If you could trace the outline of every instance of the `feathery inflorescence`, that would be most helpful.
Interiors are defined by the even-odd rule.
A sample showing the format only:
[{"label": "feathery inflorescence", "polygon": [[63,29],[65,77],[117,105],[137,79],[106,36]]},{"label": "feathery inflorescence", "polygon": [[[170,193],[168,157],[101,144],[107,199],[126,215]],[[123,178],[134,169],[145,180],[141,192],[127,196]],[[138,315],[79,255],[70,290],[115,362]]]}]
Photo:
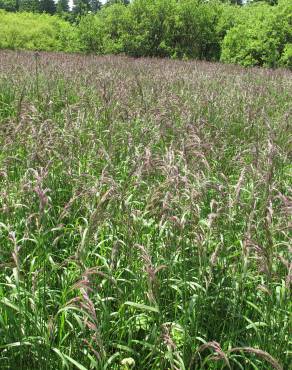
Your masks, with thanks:
[{"label": "feathery inflorescence", "polygon": [[57,54],[0,51],[0,369],[223,369],[288,369],[291,362],[289,319],[291,312],[291,115],[292,77],[288,70],[250,69],[213,63]]}]

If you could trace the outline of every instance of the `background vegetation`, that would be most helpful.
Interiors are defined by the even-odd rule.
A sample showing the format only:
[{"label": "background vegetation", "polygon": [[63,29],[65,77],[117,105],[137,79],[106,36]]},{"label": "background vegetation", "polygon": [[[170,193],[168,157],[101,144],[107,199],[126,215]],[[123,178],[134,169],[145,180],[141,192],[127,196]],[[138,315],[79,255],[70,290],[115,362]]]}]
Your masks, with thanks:
[{"label": "background vegetation", "polygon": [[[292,4],[291,0],[267,1],[254,1],[242,6],[232,4],[215,0],[210,1],[196,0],[158,0],[108,1],[104,6],[97,0],[75,0],[73,10],[69,11],[68,0],[60,0],[56,5],[53,0],[0,0],[0,7],[14,13],[0,12],[0,48],[9,48],[71,51],[101,54],[124,54],[136,57],[150,56],[185,59],[196,59],[240,64],[245,66],[292,67]],[[38,15],[44,12],[58,16]]]},{"label": "background vegetation", "polygon": [[288,369],[291,363],[291,334],[290,330],[292,265],[291,260],[291,144],[290,131],[292,84],[291,73],[285,70],[251,69],[210,63],[54,54],[17,53],[1,51],[0,57],[0,369],[241,369]]},{"label": "background vegetation", "polygon": [[36,14],[24,12],[20,13],[9,13],[0,10],[0,48],[7,49],[45,50],[62,51],[78,51],[80,44],[77,29],[64,20],[56,16],[50,16],[46,14]]}]

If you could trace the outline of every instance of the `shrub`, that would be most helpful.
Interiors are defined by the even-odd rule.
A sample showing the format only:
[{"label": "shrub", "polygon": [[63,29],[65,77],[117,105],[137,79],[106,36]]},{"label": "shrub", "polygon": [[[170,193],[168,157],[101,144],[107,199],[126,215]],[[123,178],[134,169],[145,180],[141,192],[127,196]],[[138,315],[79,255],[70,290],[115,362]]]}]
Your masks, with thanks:
[{"label": "shrub", "polygon": [[197,0],[184,0],[178,3],[174,0],[136,0],[127,7],[121,4],[116,4],[106,7],[95,15],[87,15],[82,18],[79,25],[80,40],[84,50],[100,53],[119,53],[123,52],[129,55],[137,57],[145,56],[164,57],[218,59],[220,52],[220,44],[216,29],[220,14],[222,5],[216,2],[205,4],[201,3]]},{"label": "shrub", "polygon": [[197,0],[184,0],[179,2],[177,11],[176,24],[172,34],[172,40],[171,45],[174,55],[180,58],[192,58],[212,60],[218,60],[220,55],[220,44],[219,39],[217,36],[216,27],[219,20],[222,9],[221,4],[214,2],[204,3]]},{"label": "shrub", "polygon": [[261,66],[274,67],[278,66],[285,46],[291,34],[291,29],[288,20],[288,12],[283,12],[281,7],[274,7],[264,4],[250,5],[243,14],[244,16],[239,20],[237,25],[230,29],[225,36],[222,46],[221,60],[225,62],[236,63],[246,66]]},{"label": "shrub", "polygon": [[280,61],[280,65],[292,69],[292,43],[288,43],[290,44],[286,44],[286,45],[281,58]]},{"label": "shrub", "polygon": [[[206,2],[198,0],[134,0],[127,6],[121,1],[110,2],[95,14],[85,14],[81,16],[71,13],[62,14],[63,17],[29,13],[7,13],[0,9],[0,48],[39,50],[72,51],[100,54],[124,54],[136,57],[165,57],[181,59],[219,60],[223,62],[240,64],[244,66],[291,67],[292,21],[292,4],[290,0],[279,0],[278,5],[272,6],[264,2],[254,3],[244,6],[235,6],[216,0]],[[10,4],[10,0],[5,0],[3,4]]]},{"label": "shrub", "polygon": [[142,56],[167,57],[171,55],[173,51],[171,45],[168,45],[168,39],[172,37],[172,33],[175,26],[175,22],[177,9],[177,5],[175,1],[171,0],[145,0],[147,1],[137,0],[130,5],[129,10],[130,28],[129,26],[128,31],[124,36],[124,43],[126,53],[133,56]]},{"label": "shrub", "polygon": [[79,51],[79,43],[76,29],[67,22],[56,16],[52,16],[44,14],[36,14],[24,12],[22,13],[8,13],[4,11],[0,11],[0,48],[11,49],[43,50],[46,51]]},{"label": "shrub", "polygon": [[79,25],[79,35],[82,49],[87,52],[92,52],[100,54],[115,54],[122,53],[124,50],[122,39],[125,31],[126,16],[127,12],[127,7],[120,3],[118,3],[104,8],[95,15],[90,14],[81,18]]}]

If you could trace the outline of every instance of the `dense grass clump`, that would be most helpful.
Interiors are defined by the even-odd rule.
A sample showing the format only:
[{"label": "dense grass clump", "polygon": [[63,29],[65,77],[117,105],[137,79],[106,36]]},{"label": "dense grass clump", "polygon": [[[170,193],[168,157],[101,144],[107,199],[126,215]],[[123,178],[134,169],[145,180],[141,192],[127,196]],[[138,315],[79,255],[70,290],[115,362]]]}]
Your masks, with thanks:
[{"label": "dense grass clump", "polygon": [[289,331],[291,269],[289,229],[291,222],[291,110],[292,81],[290,72],[283,70],[244,69],[240,67],[198,62],[182,62],[114,57],[86,57],[74,55],[1,52],[0,57],[0,369],[288,369],[291,358]]}]

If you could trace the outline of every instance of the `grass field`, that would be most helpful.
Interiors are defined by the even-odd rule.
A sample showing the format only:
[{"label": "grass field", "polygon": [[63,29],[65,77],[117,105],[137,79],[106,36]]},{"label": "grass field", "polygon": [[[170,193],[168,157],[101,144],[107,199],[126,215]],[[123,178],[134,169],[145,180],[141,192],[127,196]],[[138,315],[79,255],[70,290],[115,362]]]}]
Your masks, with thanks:
[{"label": "grass field", "polygon": [[288,369],[291,361],[291,288],[292,275],[291,252],[291,153],[292,73],[284,70],[250,69],[212,63],[53,54],[0,52],[0,369],[7,369],[229,369]]}]

